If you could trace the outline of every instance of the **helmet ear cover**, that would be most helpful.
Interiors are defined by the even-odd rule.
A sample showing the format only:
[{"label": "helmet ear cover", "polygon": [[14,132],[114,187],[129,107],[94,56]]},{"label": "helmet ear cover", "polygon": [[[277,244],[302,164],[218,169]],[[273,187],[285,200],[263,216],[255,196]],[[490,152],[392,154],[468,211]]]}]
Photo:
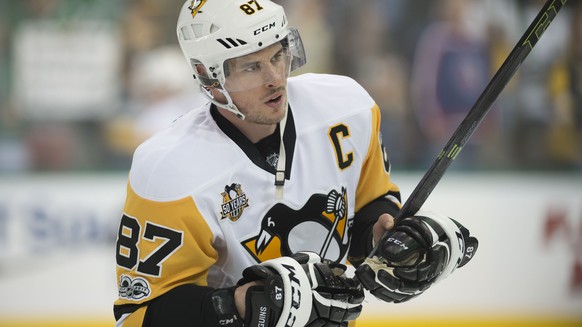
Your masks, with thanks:
[{"label": "helmet ear cover", "polygon": [[222,85],[218,79],[209,77],[208,72],[205,66],[201,62],[191,58],[190,60],[190,64],[194,72],[193,77],[198,80],[201,86],[222,89]]}]

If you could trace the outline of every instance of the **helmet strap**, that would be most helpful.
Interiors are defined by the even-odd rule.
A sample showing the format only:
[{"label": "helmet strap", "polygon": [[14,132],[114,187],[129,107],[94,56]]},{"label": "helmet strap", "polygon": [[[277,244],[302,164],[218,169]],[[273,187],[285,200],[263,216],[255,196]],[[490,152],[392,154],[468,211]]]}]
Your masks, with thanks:
[{"label": "helmet strap", "polygon": [[276,167],[275,179],[276,195],[276,200],[283,200],[283,189],[285,181],[286,158],[286,154],[284,144],[284,132],[286,125],[287,118],[288,112],[288,105],[285,110],[285,114],[283,118],[279,124],[280,136],[280,146],[278,159]]},{"label": "helmet strap", "polygon": [[209,88],[202,85],[199,85],[203,93],[210,101],[210,102],[218,107],[226,110],[236,115],[239,119],[244,120],[245,116],[237,107],[234,103],[229,93],[222,89],[216,89],[224,95],[227,101],[226,103],[221,102],[215,99],[211,92]]}]

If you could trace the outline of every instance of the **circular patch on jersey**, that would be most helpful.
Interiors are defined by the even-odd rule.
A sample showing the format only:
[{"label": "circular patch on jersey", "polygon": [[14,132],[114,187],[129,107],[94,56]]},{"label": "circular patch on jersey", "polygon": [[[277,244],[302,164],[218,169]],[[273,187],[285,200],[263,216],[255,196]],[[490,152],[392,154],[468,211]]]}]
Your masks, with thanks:
[{"label": "circular patch on jersey", "polygon": [[151,294],[151,290],[148,281],[140,277],[132,278],[126,275],[121,275],[119,285],[119,297],[135,301],[140,300],[146,298]]}]

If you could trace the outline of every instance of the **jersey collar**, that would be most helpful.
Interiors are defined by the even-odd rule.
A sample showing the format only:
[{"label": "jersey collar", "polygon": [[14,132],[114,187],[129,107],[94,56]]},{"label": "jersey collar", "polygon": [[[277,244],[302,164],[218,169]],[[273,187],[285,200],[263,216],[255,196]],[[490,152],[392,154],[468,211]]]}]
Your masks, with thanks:
[{"label": "jersey collar", "polygon": [[[254,144],[231,123],[218,112],[219,109],[212,103],[210,110],[211,115],[216,122],[218,126],[232,141],[236,143],[239,147],[255,165],[268,172],[274,175],[277,172],[275,168],[266,163],[263,156]],[[292,113],[291,106],[288,107],[288,108],[285,128],[283,138],[286,154],[285,171],[285,178],[289,181],[296,140],[296,134],[295,125]],[[274,132],[279,134],[279,128]]]}]

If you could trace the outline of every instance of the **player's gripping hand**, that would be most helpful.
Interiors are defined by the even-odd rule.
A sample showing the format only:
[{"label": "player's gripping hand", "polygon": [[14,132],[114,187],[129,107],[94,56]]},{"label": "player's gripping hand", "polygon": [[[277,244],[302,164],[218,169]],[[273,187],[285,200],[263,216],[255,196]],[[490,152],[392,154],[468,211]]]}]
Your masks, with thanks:
[{"label": "player's gripping hand", "polygon": [[447,217],[433,213],[419,211],[415,216],[402,219],[391,230],[372,258],[368,258],[356,271],[357,276],[365,287],[376,297],[385,301],[399,303],[410,299],[422,293],[432,285],[448,276],[458,267],[462,267],[471,260],[474,255],[478,245],[477,239],[471,236],[468,230],[459,223]]},{"label": "player's gripping hand", "polygon": [[288,257],[283,257],[266,261],[258,265],[252,266],[244,270],[243,277],[238,284],[245,284],[251,282],[260,282],[255,286],[251,286],[246,294],[245,326],[288,326],[292,327],[305,326],[313,327],[326,326],[347,326],[347,321],[357,319],[362,309],[362,303],[364,299],[364,292],[360,283],[353,279],[347,278],[344,274],[346,266],[326,260],[322,261],[319,256],[313,253],[301,252]]}]

